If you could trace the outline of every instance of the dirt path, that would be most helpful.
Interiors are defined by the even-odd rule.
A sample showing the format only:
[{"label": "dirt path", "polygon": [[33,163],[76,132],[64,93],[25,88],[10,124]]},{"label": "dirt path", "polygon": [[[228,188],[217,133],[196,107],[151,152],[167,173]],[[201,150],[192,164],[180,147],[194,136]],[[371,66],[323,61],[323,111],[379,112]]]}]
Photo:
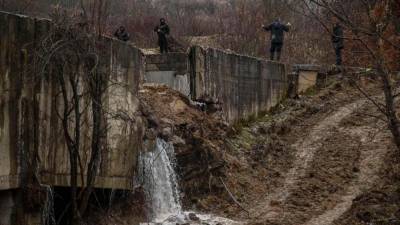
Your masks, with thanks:
[{"label": "dirt path", "polygon": [[384,158],[388,151],[386,144],[388,139],[387,133],[378,130],[385,124],[379,123],[376,119],[357,116],[356,112],[364,110],[370,113],[372,105],[365,100],[359,100],[339,108],[322,119],[303,134],[304,130],[299,129],[288,135],[297,135],[291,149],[295,149],[295,159],[291,167],[284,176],[284,181],[281,186],[277,188],[266,196],[251,208],[251,218],[259,224],[302,225],[329,225],[336,221],[351,208],[354,199],[374,186],[379,180],[378,175],[383,163]]},{"label": "dirt path", "polygon": [[266,220],[273,218],[280,215],[279,210],[274,209],[274,205],[284,202],[291,193],[296,187],[296,185],[300,178],[304,176],[307,169],[317,150],[323,146],[324,142],[323,142],[326,137],[333,134],[341,121],[352,113],[356,109],[366,103],[363,99],[354,103],[352,103],[338,109],[337,111],[320,122],[317,126],[313,127],[309,134],[306,138],[297,141],[292,148],[297,149],[296,158],[293,166],[285,176],[285,180],[282,188],[280,188],[273,193],[267,196],[266,199],[252,210],[252,216],[259,219]]},{"label": "dirt path", "polygon": [[349,210],[352,205],[354,199],[366,190],[372,187],[379,178],[378,173],[382,165],[384,156],[389,148],[379,146],[383,143],[380,140],[383,134],[378,130],[366,126],[356,130],[350,129],[341,129],[341,132],[347,133],[355,137],[360,139],[363,145],[367,144],[371,145],[368,148],[361,148],[361,160],[359,168],[360,169],[358,177],[348,188],[346,194],[341,197],[341,202],[331,209],[305,223],[305,225],[318,225],[322,224],[326,225],[330,225],[348,210]]}]

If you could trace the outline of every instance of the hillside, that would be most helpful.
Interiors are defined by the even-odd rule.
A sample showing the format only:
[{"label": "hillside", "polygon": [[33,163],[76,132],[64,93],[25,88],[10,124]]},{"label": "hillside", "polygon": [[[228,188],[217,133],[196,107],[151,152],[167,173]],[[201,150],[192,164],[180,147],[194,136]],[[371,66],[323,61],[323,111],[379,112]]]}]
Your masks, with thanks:
[{"label": "hillside", "polygon": [[[377,110],[353,88],[347,84],[333,80],[328,88],[313,93],[296,100],[288,100],[264,116],[251,121],[243,122],[231,128],[218,121],[218,115],[207,114],[180,94],[163,86],[146,86],[141,92],[145,114],[151,124],[153,132],[147,136],[160,136],[174,143],[176,153],[180,187],[184,208],[222,216],[233,219],[241,224],[323,225],[400,224],[399,206],[398,177],[400,164],[396,157],[395,148]],[[119,218],[121,211],[111,211],[112,218],[118,218],[119,224],[131,224],[132,213]],[[379,93],[374,85],[366,84],[370,93]],[[375,98],[381,98],[380,94],[375,94]]]}]

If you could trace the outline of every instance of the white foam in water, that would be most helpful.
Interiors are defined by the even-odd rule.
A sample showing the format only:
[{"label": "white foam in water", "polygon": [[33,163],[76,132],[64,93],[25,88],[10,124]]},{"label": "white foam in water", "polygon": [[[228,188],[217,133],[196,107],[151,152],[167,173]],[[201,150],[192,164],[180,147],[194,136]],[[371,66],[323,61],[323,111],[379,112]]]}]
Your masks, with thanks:
[{"label": "white foam in water", "polygon": [[150,201],[152,212],[152,219],[156,222],[164,221],[172,215],[180,215],[182,211],[179,196],[177,178],[173,166],[173,146],[160,139],[157,139],[156,144],[156,148],[152,151],[145,152],[141,157],[141,160],[143,172],[143,184],[148,196],[147,196]]},{"label": "white foam in water", "polygon": [[[142,223],[143,225],[160,224],[165,225],[188,224],[230,225],[241,224],[225,218],[208,215],[199,214],[192,212],[184,212],[182,209],[179,194],[179,188],[177,180],[177,176],[174,169],[174,149],[172,144],[168,143],[161,139],[157,139],[155,148],[154,150],[142,153],[140,159],[141,177],[143,184],[143,186],[146,191],[151,210],[151,223]],[[189,214],[193,213],[199,219],[191,220]]]}]

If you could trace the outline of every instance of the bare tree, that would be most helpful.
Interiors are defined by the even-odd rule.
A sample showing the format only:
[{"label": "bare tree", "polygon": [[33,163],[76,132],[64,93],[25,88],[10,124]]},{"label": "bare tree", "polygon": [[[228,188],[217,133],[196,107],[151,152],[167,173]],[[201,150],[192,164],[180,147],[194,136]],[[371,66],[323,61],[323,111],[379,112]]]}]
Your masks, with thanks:
[{"label": "bare tree", "polygon": [[385,101],[382,103],[375,100],[365,91],[360,88],[359,89],[379,110],[386,118],[389,130],[391,131],[394,142],[400,151],[400,121],[396,113],[395,100],[398,95],[396,92],[396,81],[393,79],[398,65],[391,64],[392,58],[399,55],[400,47],[400,40],[391,32],[395,25],[396,18],[399,18],[395,11],[397,2],[393,0],[384,0],[372,1],[366,0],[350,1],[338,0],[334,1],[316,0],[303,0],[304,5],[319,22],[329,31],[328,25],[323,18],[326,14],[335,18],[343,24],[350,33],[346,39],[360,44],[366,51],[369,55],[379,81],[381,85]]},{"label": "bare tree", "polygon": [[[71,194],[71,202],[72,224],[76,224],[86,211],[89,199],[92,193],[96,177],[99,170],[100,160],[100,153],[104,146],[104,140],[107,129],[103,123],[104,119],[103,99],[107,88],[107,77],[105,72],[100,65],[100,59],[104,51],[100,46],[102,38],[91,32],[86,27],[88,23],[80,21],[81,17],[75,18],[69,17],[63,10],[54,12],[52,29],[42,43],[37,57],[41,70],[39,79],[47,79],[54,80],[61,100],[61,112],[58,116],[62,124],[65,142],[69,153]],[[84,150],[81,141],[83,137],[82,127],[84,123],[89,123],[92,129],[90,133],[91,145],[89,153],[90,158],[86,169],[79,153]],[[86,121],[82,115],[89,113],[93,121]],[[83,188],[78,192],[78,183],[80,173],[80,182]],[[83,179],[86,172],[86,180]]]}]

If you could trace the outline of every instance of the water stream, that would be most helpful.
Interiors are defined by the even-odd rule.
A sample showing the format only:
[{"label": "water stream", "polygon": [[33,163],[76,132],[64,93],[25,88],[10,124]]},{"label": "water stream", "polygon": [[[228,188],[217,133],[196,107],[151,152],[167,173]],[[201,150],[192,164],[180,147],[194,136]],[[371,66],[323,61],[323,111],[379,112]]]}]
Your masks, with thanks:
[{"label": "water stream", "polygon": [[206,215],[188,211],[183,211],[181,204],[178,183],[178,178],[174,169],[175,161],[173,145],[157,138],[155,147],[153,150],[142,153],[140,157],[139,168],[141,168],[141,177],[147,197],[149,203],[151,222],[147,223],[142,223],[143,225],[158,224],[166,225],[187,224],[227,225],[240,224],[236,222],[225,218],[210,215]]},{"label": "water stream", "polygon": [[54,210],[54,191],[52,187],[50,186],[43,186],[46,190],[46,195],[47,193],[45,204],[44,204],[42,209],[41,210],[41,220],[43,225],[54,225],[58,224],[56,222]]}]

